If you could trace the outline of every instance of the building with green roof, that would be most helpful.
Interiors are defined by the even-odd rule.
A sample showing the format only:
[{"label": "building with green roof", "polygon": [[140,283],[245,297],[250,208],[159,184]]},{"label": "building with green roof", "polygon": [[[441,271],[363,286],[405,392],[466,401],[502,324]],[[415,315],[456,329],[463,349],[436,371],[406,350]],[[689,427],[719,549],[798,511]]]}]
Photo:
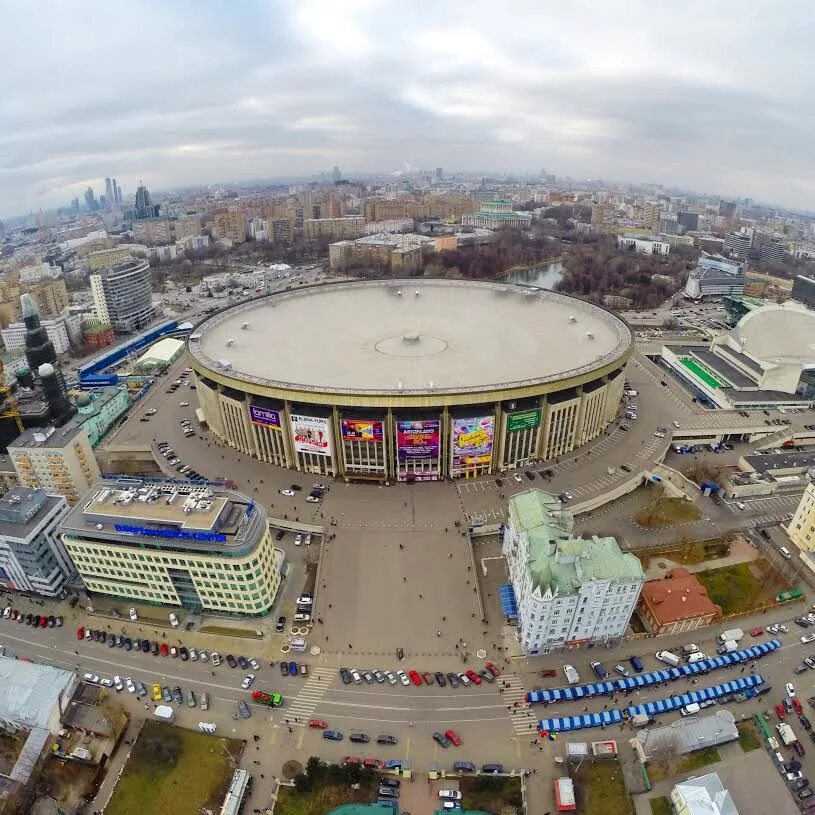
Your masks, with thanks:
[{"label": "building with green roof", "polygon": [[611,644],[621,640],[636,605],[644,579],[642,566],[638,558],[621,550],[615,538],[594,536],[586,539],[573,536],[571,515],[556,496],[539,489],[531,489],[509,498],[509,518],[504,531],[503,553],[507,560],[517,608],[518,637],[525,653],[533,655],[585,644]]},{"label": "building with green roof", "polygon": [[503,199],[495,199],[481,204],[480,211],[462,216],[461,223],[466,225],[494,230],[507,227],[526,229],[530,228],[532,219],[528,213],[514,211],[510,201]]}]

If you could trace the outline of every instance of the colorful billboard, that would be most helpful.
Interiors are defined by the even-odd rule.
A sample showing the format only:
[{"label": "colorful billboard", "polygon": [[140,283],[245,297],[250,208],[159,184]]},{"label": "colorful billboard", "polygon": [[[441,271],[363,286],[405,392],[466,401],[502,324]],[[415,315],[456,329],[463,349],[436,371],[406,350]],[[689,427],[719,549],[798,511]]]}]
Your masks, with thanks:
[{"label": "colorful billboard", "polygon": [[494,436],[494,415],[474,418],[453,419],[452,443],[453,447],[452,456],[452,462],[453,468],[487,465],[491,462]]},{"label": "colorful billboard", "polygon": [[437,418],[428,420],[406,421],[397,421],[397,442],[398,460],[405,461],[423,459],[438,459],[440,444],[440,422]]},{"label": "colorful billboard", "polygon": [[251,404],[249,408],[251,422],[256,425],[273,429],[278,431],[282,431],[281,414],[277,411],[264,408]]},{"label": "colorful billboard", "polygon": [[513,432],[528,429],[536,428],[540,425],[541,419],[541,409],[538,408],[507,415],[507,432]]},{"label": "colorful billboard", "polygon": [[330,427],[330,419],[326,418],[297,415],[291,415],[291,427],[296,452],[314,454],[325,456],[331,456]]},{"label": "colorful billboard", "polygon": [[383,443],[384,430],[382,421],[370,420],[362,420],[342,419],[341,426],[342,437],[344,441],[361,441],[379,443]]}]

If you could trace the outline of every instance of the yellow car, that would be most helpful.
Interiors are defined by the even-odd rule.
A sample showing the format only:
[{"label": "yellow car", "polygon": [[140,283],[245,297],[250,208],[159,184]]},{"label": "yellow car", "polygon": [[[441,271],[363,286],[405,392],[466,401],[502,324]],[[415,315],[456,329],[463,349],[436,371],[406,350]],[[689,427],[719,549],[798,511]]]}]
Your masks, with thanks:
[{"label": "yellow car", "polygon": [[157,684],[153,684],[152,689],[152,695],[154,700],[158,702],[162,701],[163,698],[161,685]]}]

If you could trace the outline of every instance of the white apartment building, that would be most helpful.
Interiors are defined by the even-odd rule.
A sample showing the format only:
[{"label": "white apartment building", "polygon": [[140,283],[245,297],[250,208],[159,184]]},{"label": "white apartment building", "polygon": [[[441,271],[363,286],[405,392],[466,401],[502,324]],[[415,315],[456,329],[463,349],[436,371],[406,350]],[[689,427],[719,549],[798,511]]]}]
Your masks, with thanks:
[{"label": "white apartment building", "polygon": [[517,608],[517,636],[526,655],[535,655],[577,645],[614,643],[624,635],[636,605],[644,579],[641,563],[633,554],[622,552],[614,538],[577,539],[571,534],[572,519],[557,497],[541,490],[527,490],[509,499],[509,518],[504,528],[503,553],[506,557]]},{"label": "white apartment building", "polygon": [[[48,338],[53,344],[57,354],[68,353],[71,349],[71,344],[69,332],[69,320],[74,319],[65,314],[58,317],[50,319],[41,318],[41,324],[46,330]],[[23,321],[10,324],[7,328],[0,330],[0,335],[7,350],[11,353],[17,353],[25,350],[25,338],[27,329]]]},{"label": "white apartment building", "polygon": [[75,505],[90,486],[102,477],[86,431],[79,423],[70,422],[61,428],[34,428],[26,430],[8,446],[8,453],[22,486],[38,487],[49,493],[63,495],[71,506]]},{"label": "white apartment building", "polygon": [[39,488],[15,487],[0,499],[0,584],[11,590],[34,592],[46,596],[58,597],[62,594],[66,583],[76,571],[57,532],[61,520],[69,511],[65,497],[60,495],[49,495]]},{"label": "white apartment building", "polygon": [[670,251],[670,243],[661,240],[654,236],[648,237],[640,235],[634,235],[624,234],[617,236],[617,245],[618,249],[622,249],[633,250],[639,254],[652,255],[668,255]]},{"label": "white apartment building", "polygon": [[259,217],[247,218],[246,225],[246,236],[251,239],[257,241],[267,241],[269,237],[268,221]]},{"label": "white apartment building", "polygon": [[793,516],[787,528],[787,533],[794,544],[803,552],[815,552],[815,482],[811,482],[805,491]]}]

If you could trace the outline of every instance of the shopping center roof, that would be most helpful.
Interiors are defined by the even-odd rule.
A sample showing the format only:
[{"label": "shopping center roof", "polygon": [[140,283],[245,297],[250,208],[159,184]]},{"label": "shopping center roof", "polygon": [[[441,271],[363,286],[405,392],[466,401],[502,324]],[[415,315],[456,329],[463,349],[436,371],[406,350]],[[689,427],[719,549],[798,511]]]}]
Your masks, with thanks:
[{"label": "shopping center roof", "polygon": [[507,284],[454,280],[404,280],[333,283],[279,293],[218,314],[203,322],[190,340],[190,351],[206,366],[250,382],[306,390],[358,393],[403,393],[466,392],[532,385],[583,374],[617,360],[632,347],[632,332],[621,318],[590,303],[543,290]]}]

